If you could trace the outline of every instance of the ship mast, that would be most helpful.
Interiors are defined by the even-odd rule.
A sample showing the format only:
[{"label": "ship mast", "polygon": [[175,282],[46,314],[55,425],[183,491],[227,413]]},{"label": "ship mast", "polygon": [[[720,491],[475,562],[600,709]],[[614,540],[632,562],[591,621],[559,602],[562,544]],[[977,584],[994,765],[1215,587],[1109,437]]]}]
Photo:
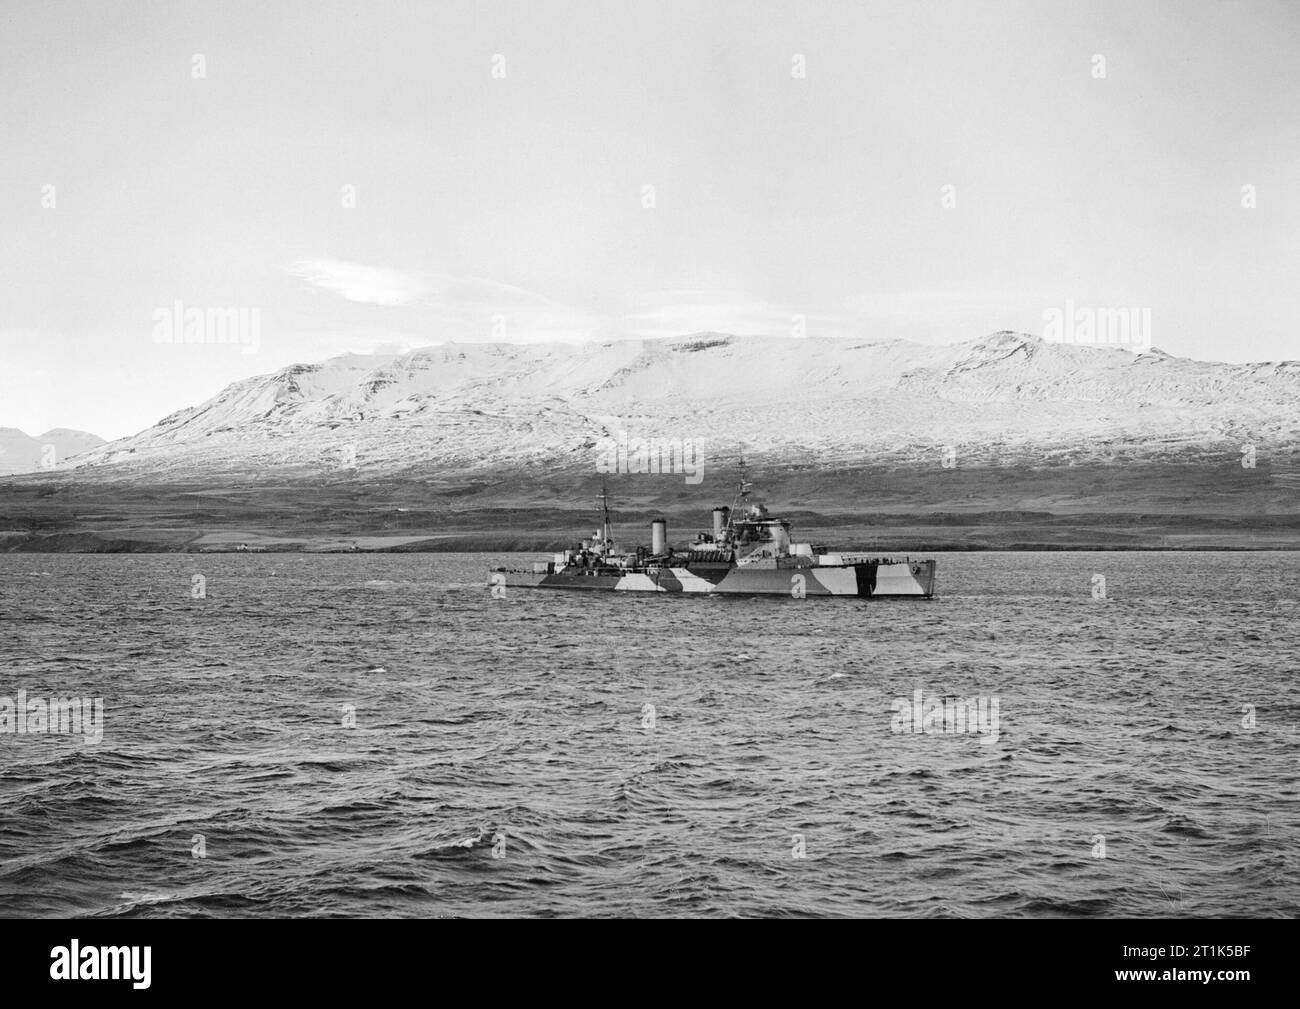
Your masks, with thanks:
[{"label": "ship mast", "polygon": [[727,534],[729,539],[734,538],[734,527],[736,523],[737,503],[739,502],[747,513],[748,498],[752,485],[746,479],[746,465],[742,454],[739,459],[739,469],[740,473],[736,496],[733,501],[728,518]]},{"label": "ship mast", "polygon": [[611,528],[606,483],[602,480],[602,489],[598,499],[601,503],[602,509],[602,542],[604,555],[608,557],[611,551]]}]

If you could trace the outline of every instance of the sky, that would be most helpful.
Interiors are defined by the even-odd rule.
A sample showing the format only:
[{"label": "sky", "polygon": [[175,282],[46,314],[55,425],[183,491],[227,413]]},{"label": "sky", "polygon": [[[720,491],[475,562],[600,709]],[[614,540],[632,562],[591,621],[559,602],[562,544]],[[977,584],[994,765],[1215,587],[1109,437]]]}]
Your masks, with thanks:
[{"label": "sky", "polygon": [[[1150,310],[1152,344],[1176,355],[1227,361],[1300,359],[1300,5],[1292,2],[832,2],[817,0],[389,3],[385,2],[4,2],[0,22],[0,427],[84,429],[109,438],[131,434],[248,376],[344,353],[393,353],[447,341],[607,340],[709,331],[953,342],[1008,329],[1041,335],[1050,310],[1129,307]],[[243,310],[244,328],[220,343],[208,311]],[[193,342],[173,342],[191,312]]]}]

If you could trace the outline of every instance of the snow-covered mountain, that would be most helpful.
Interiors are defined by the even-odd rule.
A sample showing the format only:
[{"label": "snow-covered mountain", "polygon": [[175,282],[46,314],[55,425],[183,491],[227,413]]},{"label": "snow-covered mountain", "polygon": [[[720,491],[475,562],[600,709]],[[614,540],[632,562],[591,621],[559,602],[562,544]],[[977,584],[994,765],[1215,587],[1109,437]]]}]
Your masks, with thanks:
[{"label": "snow-covered mountain", "polygon": [[7,475],[34,472],[56,468],[72,457],[106,444],[104,439],[90,433],[68,429],[52,429],[34,438],[15,428],[0,428],[0,475]]},{"label": "snow-covered mountain", "polygon": [[894,341],[738,337],[719,334],[588,344],[450,344],[396,356],[343,356],[237,382],[203,404],[179,411],[136,436],[112,442],[70,461],[84,475],[172,479],[221,474],[271,478],[357,468],[358,475],[454,471],[528,464],[592,466],[602,438],[692,439],[703,456],[732,459],[741,447],[747,456],[795,465],[833,463],[935,464],[950,447],[961,466],[986,463],[1069,464],[1118,456],[1171,460],[1237,453],[1246,443],[1277,453],[1300,452],[1300,362],[1229,364],[1175,358],[1156,350],[1136,356],[1121,348],[1068,345],[1005,331],[979,340],[940,346]]}]

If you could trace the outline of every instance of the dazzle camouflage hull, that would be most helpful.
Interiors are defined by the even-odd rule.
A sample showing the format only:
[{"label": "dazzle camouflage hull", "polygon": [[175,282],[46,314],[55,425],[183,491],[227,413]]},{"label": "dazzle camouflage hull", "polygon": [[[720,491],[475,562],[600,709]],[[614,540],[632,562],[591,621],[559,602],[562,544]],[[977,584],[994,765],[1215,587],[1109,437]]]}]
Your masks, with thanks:
[{"label": "dazzle camouflage hull", "polygon": [[934,593],[935,561],[890,561],[872,560],[859,563],[831,565],[818,564],[764,569],[755,567],[711,565],[656,566],[632,571],[574,570],[569,567],[543,572],[501,570],[494,573],[493,584],[522,588],[546,588],[597,591],[620,591],[781,596],[793,598],[828,596],[848,596],[862,598],[916,597],[929,599]]}]

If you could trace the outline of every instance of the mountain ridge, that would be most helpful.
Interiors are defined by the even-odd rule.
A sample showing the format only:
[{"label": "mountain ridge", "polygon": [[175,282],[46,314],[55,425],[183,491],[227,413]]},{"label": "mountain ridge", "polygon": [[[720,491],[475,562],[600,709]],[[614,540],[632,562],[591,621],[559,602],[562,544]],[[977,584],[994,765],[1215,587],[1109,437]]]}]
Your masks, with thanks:
[{"label": "mountain ridge", "polygon": [[444,344],[399,355],[345,355],[239,380],[203,403],[176,411],[141,433],[94,448],[60,465],[78,477],[169,480],[218,475],[390,474],[540,465],[594,467],[593,447],[621,433],[637,439],[690,439],[720,460],[740,453],[781,463],[935,465],[945,452],[964,465],[1103,462],[1117,457],[1190,460],[1236,454],[1245,445],[1288,456],[1300,451],[1300,361],[1229,364],[1174,357],[1154,348],[1137,356],[1122,348],[1053,343],[1004,330],[976,340],[939,346],[901,341],[737,336],[709,331],[675,338],[582,344]]}]

